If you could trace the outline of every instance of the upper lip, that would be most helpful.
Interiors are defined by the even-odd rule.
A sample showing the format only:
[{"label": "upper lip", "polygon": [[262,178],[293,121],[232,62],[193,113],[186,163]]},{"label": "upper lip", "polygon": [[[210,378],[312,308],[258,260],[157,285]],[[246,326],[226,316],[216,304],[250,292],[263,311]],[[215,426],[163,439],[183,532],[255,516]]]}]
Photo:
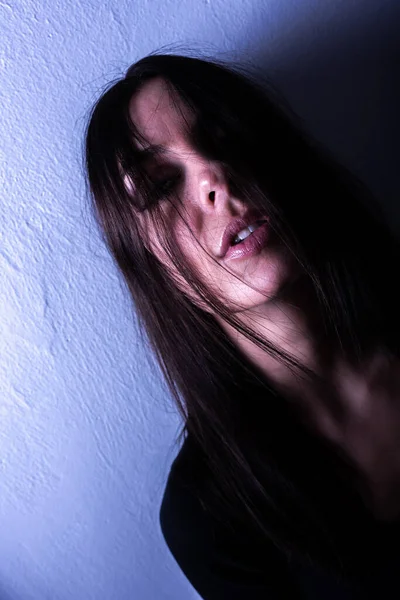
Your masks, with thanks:
[{"label": "upper lip", "polygon": [[259,220],[266,220],[266,217],[264,217],[257,212],[251,211],[246,212],[242,217],[232,219],[225,229],[222,236],[219,249],[219,258],[223,258],[226,254],[230,245],[237,234],[243,229],[254,223]]}]

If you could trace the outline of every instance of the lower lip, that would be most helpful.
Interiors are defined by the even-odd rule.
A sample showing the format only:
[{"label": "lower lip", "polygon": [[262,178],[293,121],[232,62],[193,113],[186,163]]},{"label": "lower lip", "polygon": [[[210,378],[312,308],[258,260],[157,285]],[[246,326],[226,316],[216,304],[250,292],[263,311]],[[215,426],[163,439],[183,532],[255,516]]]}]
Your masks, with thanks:
[{"label": "lower lip", "polygon": [[267,222],[260,226],[244,240],[238,244],[229,247],[227,253],[225,254],[224,261],[249,257],[257,255],[264,247],[269,237],[269,232],[270,230],[269,225]]}]

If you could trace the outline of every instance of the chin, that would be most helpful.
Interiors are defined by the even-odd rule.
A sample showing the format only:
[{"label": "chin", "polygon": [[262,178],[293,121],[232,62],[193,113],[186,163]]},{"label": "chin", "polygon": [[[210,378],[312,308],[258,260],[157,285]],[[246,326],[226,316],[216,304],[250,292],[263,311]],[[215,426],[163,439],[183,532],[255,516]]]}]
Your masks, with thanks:
[{"label": "chin", "polygon": [[274,256],[276,257],[265,256],[262,261],[260,255],[257,261],[253,261],[247,265],[243,272],[237,275],[242,281],[232,278],[232,285],[226,291],[225,297],[230,298],[244,309],[251,309],[276,299],[299,275],[291,266],[288,260],[282,260],[282,257]]}]

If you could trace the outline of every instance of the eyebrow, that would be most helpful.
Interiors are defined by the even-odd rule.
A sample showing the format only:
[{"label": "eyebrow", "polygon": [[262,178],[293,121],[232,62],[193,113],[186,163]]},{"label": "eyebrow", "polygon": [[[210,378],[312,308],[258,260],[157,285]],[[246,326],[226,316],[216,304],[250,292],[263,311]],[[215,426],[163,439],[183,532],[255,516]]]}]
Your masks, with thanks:
[{"label": "eyebrow", "polygon": [[136,149],[136,150],[139,154],[140,160],[143,160],[150,156],[154,154],[165,154],[168,152],[167,148],[163,145],[150,145],[145,148],[141,149]]},{"label": "eyebrow", "polygon": [[173,157],[175,154],[175,152],[169,148],[161,144],[157,145],[150,145],[145,148],[141,149],[135,149],[138,154],[137,160],[139,164],[145,163],[153,158],[156,159],[161,156],[171,155]]}]

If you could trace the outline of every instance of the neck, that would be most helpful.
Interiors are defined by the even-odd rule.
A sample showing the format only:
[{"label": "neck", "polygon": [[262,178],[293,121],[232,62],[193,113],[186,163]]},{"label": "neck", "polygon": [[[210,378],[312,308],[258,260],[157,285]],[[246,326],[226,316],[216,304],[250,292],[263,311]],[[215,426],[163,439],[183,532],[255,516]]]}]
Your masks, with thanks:
[{"label": "neck", "polygon": [[[324,337],[324,331],[321,313],[314,291],[305,277],[300,277],[274,299],[240,314],[240,319],[243,324],[249,327],[258,335],[290,355],[306,367],[312,370],[318,375],[325,377],[332,368],[333,360],[332,352]],[[272,357],[254,343],[225,322],[221,322],[222,326],[234,342],[250,361],[275,385],[282,390],[296,389],[298,381],[292,370],[278,359]]]}]

